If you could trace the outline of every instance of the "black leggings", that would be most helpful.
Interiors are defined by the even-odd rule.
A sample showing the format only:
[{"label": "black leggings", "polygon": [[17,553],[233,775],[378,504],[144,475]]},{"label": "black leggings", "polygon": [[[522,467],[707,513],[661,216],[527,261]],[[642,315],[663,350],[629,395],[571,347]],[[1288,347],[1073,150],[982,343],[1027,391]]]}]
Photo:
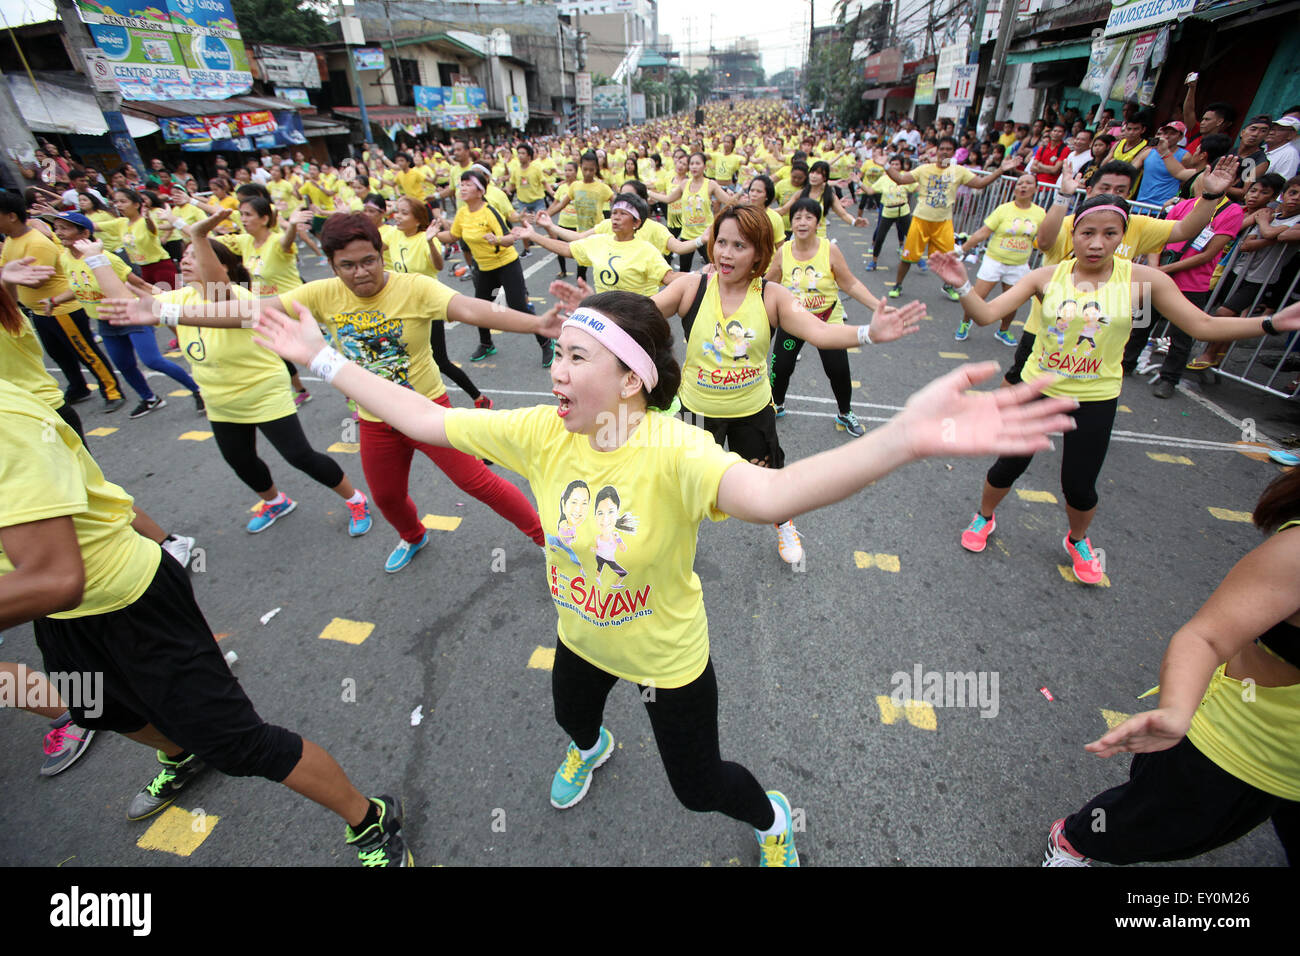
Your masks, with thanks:
[{"label": "black leggings", "polygon": [[[702,674],[687,686],[669,689],[640,685],[660,755],[675,795],[687,809],[700,812],[718,811],[761,830],[771,827],[775,819],[771,801],[752,774],[739,764],[721,760],[718,725],[718,687],[711,659]],[[580,749],[592,749],[598,741],[606,699],[619,678],[594,666],[557,641],[552,683],[556,721]]]},{"label": "black leggings", "polygon": [[[475,296],[482,300],[489,301],[493,299],[498,288],[504,289],[505,296],[508,307],[517,311],[526,312],[530,311],[529,306],[528,293],[521,263],[518,259],[492,270],[475,269],[473,276]],[[491,329],[487,327],[479,327],[479,337],[482,345],[492,345]],[[540,345],[547,341],[542,335],[534,335]]]},{"label": "black leggings", "polygon": [[[683,272],[690,272],[694,257],[697,253],[693,251],[688,253],[678,255],[679,262],[678,271]],[[709,262],[708,251],[708,243],[699,250],[699,253],[705,262]]]},{"label": "black leggings", "polygon": [[[805,342],[781,329],[778,333],[774,346],[772,390],[773,400],[778,406],[784,403],[789,382],[797,357]],[[845,415],[851,410],[852,385],[846,349],[818,349],[824,372],[830,381],[840,414]]]},{"label": "black leggings", "polygon": [[435,321],[430,324],[430,338],[433,357],[443,377],[453,382],[473,399],[478,399],[482,393],[476,387],[468,375],[453,363],[448,356],[445,337],[445,324],[441,321]]},{"label": "black leggings", "polygon": [[55,410],[61,419],[73,429],[82,441],[83,445],[87,443],[82,423],[79,416],[71,404],[66,403]]},{"label": "black leggings", "polygon": [[[1067,504],[1076,510],[1087,511],[1095,507],[1098,501],[1096,482],[1106,455],[1118,403],[1118,398],[1103,401],[1083,402],[1072,414],[1077,428],[1064,434],[1061,468],[1061,486]],[[1033,457],[1004,457],[997,459],[986,475],[989,485],[999,489],[1009,489],[1027,468]]]},{"label": "black leggings", "polygon": [[1017,347],[1012,364],[1004,376],[1005,381],[1010,384],[1019,384],[1022,380],[1022,371],[1025,363],[1032,354],[1036,340],[1036,333],[1022,332]]},{"label": "black leggings", "polygon": [[882,208],[881,214],[877,222],[873,239],[873,256],[878,259],[883,248],[889,229],[890,223],[894,224],[900,246],[904,244],[911,220],[910,214],[891,219],[884,216]]},{"label": "black leggings", "polygon": [[269,469],[256,453],[256,434],[259,429],[288,463],[328,488],[334,489],[346,478],[342,469],[331,457],[312,449],[296,413],[273,421],[251,424],[209,421],[214,438],[223,457],[242,481],[258,494],[269,491],[274,482]]}]

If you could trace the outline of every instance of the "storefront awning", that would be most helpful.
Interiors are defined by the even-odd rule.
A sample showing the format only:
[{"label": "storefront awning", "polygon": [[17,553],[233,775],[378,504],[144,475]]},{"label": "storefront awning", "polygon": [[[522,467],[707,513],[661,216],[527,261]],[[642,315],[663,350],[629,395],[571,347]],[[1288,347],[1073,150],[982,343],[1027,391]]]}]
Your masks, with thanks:
[{"label": "storefront awning", "polygon": [[[88,87],[79,89],[43,80],[34,88],[26,74],[6,75],[12,95],[27,127],[34,132],[68,134],[103,135],[108,132],[107,124],[93,94]],[[124,118],[131,136],[138,139],[159,131],[157,124],[124,112]]]},{"label": "storefront awning", "polygon": [[[370,123],[386,127],[394,123],[409,124],[414,124],[428,121],[429,116],[418,114],[413,107],[398,107],[374,105],[366,105],[366,115]],[[345,106],[339,106],[332,109],[335,114],[351,119],[360,120],[361,112],[359,107]]]},{"label": "storefront awning", "polygon": [[863,100],[910,99],[914,98],[915,86],[898,86],[896,87],[885,87],[867,90],[863,94]]},{"label": "storefront awning", "polygon": [[1044,46],[1029,50],[1009,51],[1006,56],[1006,64],[1033,63],[1042,63],[1061,60],[1080,59],[1088,59],[1091,54],[1092,43],[1090,39],[1080,41]]}]

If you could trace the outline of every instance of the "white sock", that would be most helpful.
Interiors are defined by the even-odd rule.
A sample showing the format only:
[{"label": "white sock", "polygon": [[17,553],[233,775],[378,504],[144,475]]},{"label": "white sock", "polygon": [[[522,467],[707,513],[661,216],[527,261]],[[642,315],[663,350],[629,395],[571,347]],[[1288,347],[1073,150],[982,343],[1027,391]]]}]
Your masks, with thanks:
[{"label": "white sock", "polygon": [[769,798],[774,811],[775,818],[772,827],[766,830],[758,831],[760,836],[764,837],[783,834],[787,828],[788,822],[784,808],[774,800]]},{"label": "white sock", "polygon": [[579,749],[580,756],[584,761],[589,759],[599,752],[603,743],[603,735],[601,735],[593,747],[588,750]]},{"label": "white sock", "polygon": [[276,497],[266,502],[267,505],[272,506],[277,506],[282,504],[287,500],[285,494],[282,492],[278,492]]},{"label": "white sock", "polygon": [[351,497],[346,500],[348,504],[355,504],[365,502],[366,498],[364,494],[361,490],[357,489]]}]

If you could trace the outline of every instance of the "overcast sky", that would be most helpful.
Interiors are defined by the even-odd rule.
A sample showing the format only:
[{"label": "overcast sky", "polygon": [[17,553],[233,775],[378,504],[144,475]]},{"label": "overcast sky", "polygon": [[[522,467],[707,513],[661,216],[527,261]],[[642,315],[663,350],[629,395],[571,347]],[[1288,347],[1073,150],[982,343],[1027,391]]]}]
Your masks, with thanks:
[{"label": "overcast sky", "polygon": [[[763,56],[763,66],[769,76],[789,67],[801,67],[807,46],[809,6],[803,0],[659,0],[659,32],[672,36],[676,50],[683,53],[688,52],[688,39],[694,52],[707,52],[711,28],[714,46],[722,46],[738,37],[758,39]],[[0,0],[0,9],[10,26],[55,18],[54,0]],[[817,25],[833,23],[833,0],[816,0]]]}]

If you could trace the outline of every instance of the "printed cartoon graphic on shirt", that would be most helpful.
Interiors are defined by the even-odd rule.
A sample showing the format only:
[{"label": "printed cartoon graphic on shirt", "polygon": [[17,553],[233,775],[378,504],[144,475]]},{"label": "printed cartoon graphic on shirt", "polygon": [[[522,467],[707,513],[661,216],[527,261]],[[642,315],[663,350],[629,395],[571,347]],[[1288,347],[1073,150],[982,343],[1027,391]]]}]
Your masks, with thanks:
[{"label": "printed cartoon graphic on shirt", "polygon": [[948,197],[949,189],[954,180],[954,174],[945,170],[944,172],[933,172],[925,181],[925,191],[923,203],[937,209],[945,209],[948,205]]},{"label": "printed cartoon graphic on shirt", "polygon": [[1084,342],[1088,342],[1090,346],[1090,351],[1096,349],[1096,336],[1101,327],[1107,323],[1107,319],[1103,314],[1099,303],[1095,301],[1085,302],[1082,308],[1083,327],[1075,347]]},{"label": "printed cartoon graphic on shirt", "polygon": [[[629,571],[624,565],[622,555],[630,549],[627,537],[637,534],[640,519],[625,509],[621,497],[613,485],[602,485],[592,499],[589,482],[577,478],[567,485],[562,496],[556,535],[547,535],[548,544],[565,554],[579,569],[574,575],[565,574],[556,563],[549,566],[551,595],[556,605],[574,612],[586,622],[600,626],[615,625],[654,612],[647,606],[651,590],[650,584],[637,588],[628,584]],[[591,573],[583,566],[578,554],[595,554],[595,571]],[[594,515],[594,527],[586,521],[589,512]]]},{"label": "printed cartoon graphic on shirt", "polygon": [[[1094,379],[1099,377],[1102,359],[1093,355],[1097,349],[1096,337],[1101,328],[1110,324],[1099,301],[1089,298],[1080,300],[1065,299],[1057,307],[1051,325],[1046,330],[1045,340],[1052,343],[1042,356],[1038,364],[1043,370],[1074,379]],[[1073,338],[1067,349],[1067,340]]]},{"label": "printed cartoon graphic on shirt", "polygon": [[382,311],[372,309],[335,314],[334,319],[341,351],[345,356],[373,373],[401,385],[410,387],[409,379],[410,355],[401,340],[402,324],[400,319],[390,318]]},{"label": "printed cartoon graphic on shirt", "polygon": [[715,332],[711,341],[706,340],[702,344],[702,349],[706,354],[710,355],[721,365],[726,346],[721,323],[715,323]]},{"label": "printed cartoon graphic on shirt", "polygon": [[731,320],[726,327],[726,333],[731,349],[731,357],[735,363],[746,363],[750,361],[748,354],[750,342],[755,339],[755,332],[744,327],[742,323],[737,320]]},{"label": "printed cartoon graphic on shirt", "polygon": [[834,303],[828,303],[827,296],[816,287],[824,275],[811,265],[801,267],[796,265],[791,270],[790,281],[787,287],[796,298],[799,303],[823,321],[827,321],[834,309]]}]

